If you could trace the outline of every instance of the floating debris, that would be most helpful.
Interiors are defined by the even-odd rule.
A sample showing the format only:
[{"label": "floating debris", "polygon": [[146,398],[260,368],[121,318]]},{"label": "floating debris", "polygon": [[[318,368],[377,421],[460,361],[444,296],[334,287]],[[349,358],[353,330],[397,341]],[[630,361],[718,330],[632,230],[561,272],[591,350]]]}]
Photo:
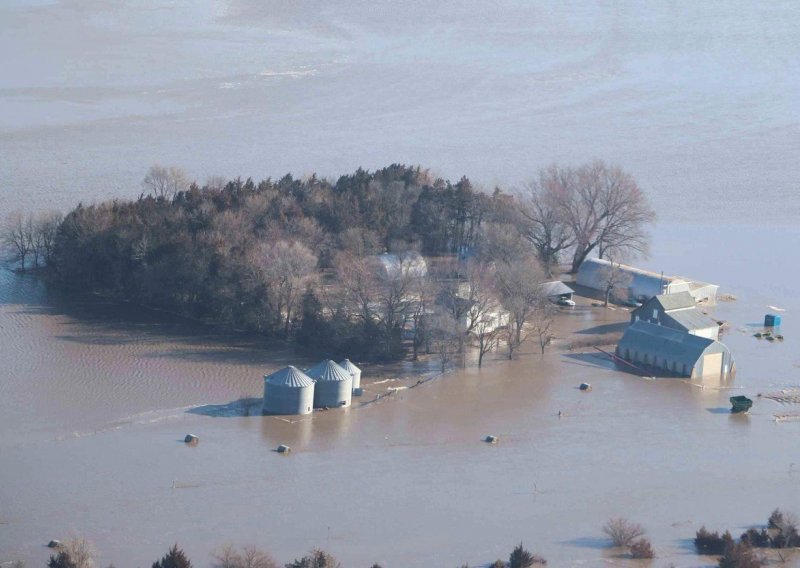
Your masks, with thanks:
[{"label": "floating debris", "polygon": [[729,400],[732,406],[731,411],[733,413],[740,413],[747,412],[752,407],[753,401],[745,396],[740,395],[738,396],[730,397]]},{"label": "floating debris", "polygon": [[287,454],[291,452],[291,447],[287,445],[282,444],[278,446],[276,451],[283,454]]},{"label": "floating debris", "polygon": [[784,404],[800,404],[800,387],[795,387],[791,388],[787,388],[780,391],[763,394],[759,396]]},{"label": "floating debris", "polygon": [[580,384],[579,389],[582,391],[590,391],[592,388],[591,384],[585,382]]},{"label": "floating debris", "polygon": [[199,441],[199,437],[195,435],[191,434],[187,434],[184,439],[184,443],[192,445],[196,445]]},{"label": "floating debris", "polygon": [[59,548],[62,546],[62,542],[58,540],[54,539],[55,540],[50,540],[47,545],[48,548]]},{"label": "floating debris", "polygon": [[497,444],[499,440],[497,436],[491,435],[489,435],[484,438],[484,442],[491,444]]}]

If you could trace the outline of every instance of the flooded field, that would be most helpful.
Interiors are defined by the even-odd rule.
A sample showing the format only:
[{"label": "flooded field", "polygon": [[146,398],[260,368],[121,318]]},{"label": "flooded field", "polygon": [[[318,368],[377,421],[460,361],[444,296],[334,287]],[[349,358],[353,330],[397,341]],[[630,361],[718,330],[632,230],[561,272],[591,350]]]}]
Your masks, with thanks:
[{"label": "flooded field", "polygon": [[[699,228],[684,227],[684,237],[656,240],[654,266],[673,266],[725,285],[739,300],[717,305],[715,315],[733,324],[724,340],[736,355],[739,372],[730,390],[702,389],[679,380],[649,381],[620,371],[593,353],[572,353],[556,348],[542,357],[530,352],[510,363],[498,355],[482,370],[466,369],[362,407],[318,414],[291,423],[276,417],[246,416],[234,402],[260,394],[262,373],[297,356],[268,350],[164,317],[133,315],[118,307],[92,308],[47,298],[33,281],[4,272],[0,326],[4,364],[0,410],[3,461],[0,467],[0,547],[2,559],[23,558],[37,565],[47,557],[43,542],[75,532],[91,537],[103,553],[103,561],[131,567],[153,561],[171,542],[180,542],[200,566],[219,542],[256,543],[285,560],[319,544],[352,567],[380,561],[390,566],[454,566],[463,561],[476,565],[506,554],[520,539],[559,566],[627,564],[605,548],[600,527],[610,516],[623,515],[646,524],[660,558],[685,567],[703,565],[688,541],[701,524],[736,532],[764,520],[775,506],[800,510],[800,461],[796,445],[800,422],[775,423],[773,414],[800,409],[759,398],[749,416],[730,416],[728,397],[800,385],[800,357],[793,345],[798,301],[779,284],[757,277],[777,262],[782,250],[745,247],[744,237],[718,228],[718,237],[743,254],[751,250],[748,273],[737,272],[721,258],[710,271],[670,250],[683,238],[687,247]],[[559,317],[561,332],[612,327],[628,315],[583,304]],[[770,303],[786,309],[783,345],[758,341],[750,335]],[[411,380],[367,386],[364,402],[390,385],[413,384]],[[180,441],[187,431],[201,436],[200,445],[186,448]],[[785,232],[787,248],[800,245],[799,231]],[[272,451],[282,442],[295,450],[287,458]],[[496,447],[480,442],[487,433],[501,437]],[[594,384],[589,394],[575,388],[583,380]]]},{"label": "flooded field", "polygon": [[[422,163],[451,178],[465,174],[484,185],[516,186],[544,164],[601,158],[624,166],[647,191],[659,216],[646,268],[713,282],[738,299],[715,306],[714,315],[731,323],[724,340],[736,357],[738,373],[729,389],[700,388],[678,380],[651,381],[619,371],[594,353],[569,352],[558,344],[543,357],[528,350],[511,363],[498,354],[481,371],[470,367],[373,403],[293,421],[248,415],[241,401],[261,395],[263,374],[289,362],[304,364],[304,355],[254,339],[225,335],[198,324],[115,304],[60,299],[34,278],[0,272],[0,563],[20,559],[43,566],[47,540],[85,534],[101,551],[100,565],[147,566],[178,541],[198,567],[210,564],[209,553],[220,543],[257,544],[285,562],[314,546],[326,547],[347,566],[476,566],[506,555],[520,540],[558,566],[635,565],[606,548],[600,526],[618,514],[646,525],[658,555],[657,566],[693,567],[714,564],[695,555],[690,540],[701,524],[738,533],[765,520],[775,506],[800,513],[800,421],[775,422],[774,415],[800,412],[800,406],[754,396],[800,385],[798,269],[800,44],[796,3],[704,5],[666,2],[638,6],[573,2],[545,5],[509,2],[488,14],[484,4],[335,2],[322,8],[304,3],[198,2],[162,8],[160,3],[48,2],[13,0],[0,7],[0,50],[15,55],[0,61],[0,217],[15,209],[71,208],[77,202],[140,194],[140,179],[153,162],[181,165],[200,180],[209,175],[337,174],[399,162]],[[628,314],[584,304],[560,317],[561,334],[589,335],[625,320]],[[784,310],[783,344],[752,338],[771,305]],[[748,416],[729,415],[729,395],[753,395],[756,403]],[[365,379],[406,377],[414,368],[365,369]],[[364,402],[392,387],[414,384],[412,379],[368,385]],[[195,448],[179,442],[188,431],[201,437]],[[272,451],[280,442],[293,446],[289,457]],[[501,438],[496,446],[480,442],[489,433]],[[575,387],[586,380],[595,388],[586,394]]]}]

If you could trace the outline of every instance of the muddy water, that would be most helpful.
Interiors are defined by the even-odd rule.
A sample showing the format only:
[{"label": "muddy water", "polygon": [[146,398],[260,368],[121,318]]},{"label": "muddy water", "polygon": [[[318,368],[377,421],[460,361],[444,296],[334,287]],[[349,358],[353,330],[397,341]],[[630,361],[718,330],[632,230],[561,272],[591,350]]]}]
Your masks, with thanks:
[{"label": "muddy water", "polygon": [[[781,280],[763,278],[789,249],[800,244],[800,231],[786,231],[774,247],[764,247],[740,229],[717,228],[716,245],[696,248],[697,261],[683,252],[706,228],[685,226],[667,242],[658,233],[652,265],[732,283],[724,288],[740,299],[718,305],[714,313],[733,325],[725,339],[737,357],[739,372],[730,390],[701,389],[681,381],[649,381],[616,371],[598,356],[554,350],[543,357],[530,352],[511,363],[495,357],[483,370],[469,369],[396,394],[377,403],[290,422],[270,417],[248,416],[232,402],[259,394],[263,370],[292,359],[292,353],[268,352],[167,318],[67,303],[49,296],[33,281],[4,274],[1,316],[3,368],[0,548],[4,559],[23,558],[35,564],[46,559],[45,540],[75,532],[91,536],[107,560],[126,567],[149,563],[172,542],[181,542],[201,566],[219,542],[256,543],[285,560],[315,545],[327,547],[351,567],[380,561],[392,566],[443,566],[490,561],[522,540],[560,566],[627,563],[604,548],[600,526],[611,515],[625,515],[645,523],[661,558],[685,567],[701,564],[687,541],[701,524],[738,531],[764,519],[775,506],[800,509],[799,422],[775,424],[772,414],[797,410],[758,398],[750,416],[730,416],[727,399],[732,393],[756,394],[800,383],[800,357],[794,347],[792,316],[800,307]],[[583,306],[560,317],[562,331],[614,325],[627,314]],[[750,337],[769,303],[785,309],[784,344],[769,344]],[[712,256],[723,245],[738,251],[743,263]],[[202,438],[197,448],[185,447],[179,440],[189,430]],[[373,397],[399,382],[369,386],[363,402]],[[281,442],[295,449],[287,458],[272,451]],[[480,442],[487,433],[501,437],[497,447]],[[595,386],[589,394],[575,389],[584,380]]]},{"label": "muddy water", "polygon": [[[800,512],[800,422],[774,423],[773,414],[800,410],[759,398],[749,416],[729,416],[727,397],[800,385],[800,352],[795,348],[800,208],[799,178],[797,5],[728,3],[724,8],[686,3],[598,6],[569,1],[546,7],[511,2],[487,15],[483,4],[403,3],[389,27],[384,6],[347,1],[320,6],[262,2],[194,3],[165,10],[157,3],[35,2],[16,0],[0,6],[0,62],[0,215],[16,208],[70,207],[80,200],[137,195],[144,170],[155,161],[182,165],[200,179],[212,174],[264,176],[315,169],[325,175],[398,161],[427,164],[451,178],[465,173],[485,184],[512,185],[553,160],[576,162],[597,156],[622,164],[646,187],[660,215],[647,267],[719,283],[739,300],[718,305],[714,314],[732,324],[724,340],[733,349],[739,371],[731,390],[700,389],[679,381],[648,381],[618,372],[592,354],[523,354],[518,361],[491,360],[482,371],[470,368],[370,405],[293,422],[246,415],[238,401],[259,395],[264,372],[303,356],[164,316],[118,306],[59,300],[34,279],[0,272],[0,562],[21,559],[40,566],[47,558],[46,540],[79,532],[95,541],[105,561],[121,567],[147,565],[178,541],[201,567],[217,543],[258,544],[284,561],[313,546],[325,546],[350,566],[451,566],[492,561],[521,540],[559,566],[625,565],[603,543],[599,526],[614,514],[645,523],[663,564],[699,566],[688,541],[701,523],[738,532],[780,506]],[[626,314],[582,307],[560,319],[564,331],[613,325]],[[750,336],[772,304],[785,309],[784,344],[771,344]],[[194,449],[177,442],[190,430],[202,438]],[[365,400],[383,392],[399,382],[370,386]],[[294,446],[288,458],[271,451],[280,442]],[[487,433],[501,436],[497,447],[479,442]],[[575,385],[588,380],[595,390],[581,394]]]}]

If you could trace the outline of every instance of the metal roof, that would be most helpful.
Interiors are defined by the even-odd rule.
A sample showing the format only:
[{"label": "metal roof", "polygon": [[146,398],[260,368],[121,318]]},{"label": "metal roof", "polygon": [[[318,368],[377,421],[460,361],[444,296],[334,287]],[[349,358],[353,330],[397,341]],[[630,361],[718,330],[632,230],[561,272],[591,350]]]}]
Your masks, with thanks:
[{"label": "metal roof", "polygon": [[356,366],[349,359],[345,359],[338,365],[349,373],[358,373],[362,370]]},{"label": "metal roof", "polygon": [[688,331],[705,329],[713,327],[719,327],[719,324],[714,320],[696,309],[689,310],[679,310],[664,314],[664,318],[670,319],[680,326]]},{"label": "metal roof", "polygon": [[305,373],[315,381],[321,382],[351,381],[352,377],[349,372],[330,359],[326,359],[308,370]]},{"label": "metal roof", "polygon": [[558,281],[546,282],[542,284],[542,288],[547,296],[552,296],[568,294],[573,294],[574,290],[561,281],[559,279]]},{"label": "metal roof", "polygon": [[665,358],[670,361],[674,361],[694,366],[706,350],[711,346],[715,344],[726,350],[722,344],[713,340],[689,334],[685,332],[641,321],[637,321],[628,327],[618,345],[618,349],[622,350],[627,349],[642,353],[655,354],[660,359]]},{"label": "metal roof", "polygon": [[290,365],[270,375],[264,377],[265,382],[271,385],[298,388],[311,386],[315,383],[309,376],[295,367]]},{"label": "metal roof", "polygon": [[665,311],[676,310],[696,307],[696,302],[693,296],[687,291],[658,295],[654,297],[655,301],[659,302]]}]

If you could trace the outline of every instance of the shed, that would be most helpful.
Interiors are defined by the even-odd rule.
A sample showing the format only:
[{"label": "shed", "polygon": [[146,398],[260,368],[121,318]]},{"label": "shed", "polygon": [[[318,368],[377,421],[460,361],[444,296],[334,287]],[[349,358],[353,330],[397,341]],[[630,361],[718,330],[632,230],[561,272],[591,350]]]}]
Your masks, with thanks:
[{"label": "shed", "polygon": [[631,313],[631,323],[638,321],[644,321],[668,327],[711,339],[716,339],[719,335],[719,324],[714,320],[697,309],[696,301],[688,291],[655,296]]},{"label": "shed", "polygon": [[330,359],[326,359],[305,372],[315,381],[315,386],[313,406],[317,408],[347,406],[351,404],[353,378],[350,373]]},{"label": "shed", "polygon": [[350,374],[352,378],[352,387],[353,391],[360,388],[361,369],[356,366],[349,359],[345,359],[338,365]]},{"label": "shed", "polygon": [[[718,286],[675,276],[670,276],[637,268],[627,265],[614,263],[613,267],[618,270],[630,275],[631,281],[628,287],[629,297],[639,299],[648,299],[657,295],[689,292],[696,301],[715,301]],[[589,258],[583,262],[579,268],[576,281],[579,285],[596,290],[603,290],[605,286],[605,278],[604,273],[612,267],[612,262],[603,259]]]},{"label": "shed", "polygon": [[663,326],[641,321],[637,321],[628,327],[616,348],[616,355],[622,359],[659,374],[691,378],[718,377],[725,379],[732,375],[735,370],[735,363],[731,353],[725,345],[718,341]]},{"label": "shed", "polygon": [[546,282],[541,285],[544,292],[549,299],[556,300],[562,298],[571,299],[575,291],[560,280],[555,280],[557,281]]},{"label": "shed", "polygon": [[315,392],[315,383],[311,378],[294,366],[288,366],[264,378],[264,393],[263,412],[269,414],[306,414],[312,412]]}]

